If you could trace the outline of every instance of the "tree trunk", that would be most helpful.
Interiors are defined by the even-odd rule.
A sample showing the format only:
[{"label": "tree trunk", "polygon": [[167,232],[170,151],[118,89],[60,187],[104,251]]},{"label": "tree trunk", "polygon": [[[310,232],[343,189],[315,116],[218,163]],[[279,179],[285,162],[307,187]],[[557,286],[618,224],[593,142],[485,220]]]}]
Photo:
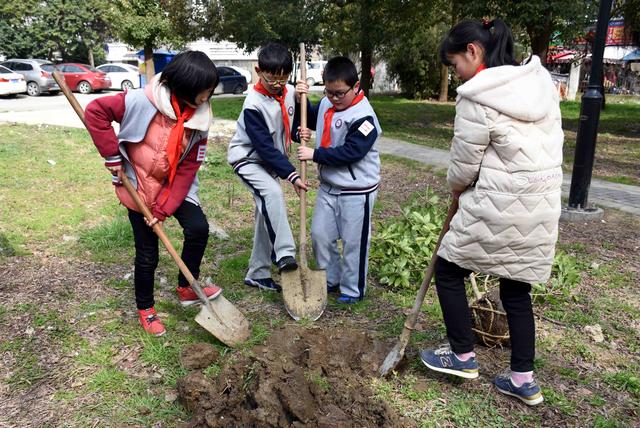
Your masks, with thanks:
[{"label": "tree trunk", "polygon": [[546,66],[547,60],[547,55],[550,38],[550,32],[546,32],[542,33],[537,33],[529,34],[531,42],[532,53],[540,57],[541,64]]},{"label": "tree trunk", "polygon": [[95,67],[94,58],[93,52],[91,47],[89,47],[88,50],[88,60],[91,67]]},{"label": "tree trunk", "polygon": [[[448,99],[449,75],[449,70],[446,65],[442,64],[440,72],[440,85],[439,102],[446,102]],[[459,8],[457,4],[456,0],[452,0],[450,3],[451,23],[452,28],[457,24],[458,20],[458,13]]]},{"label": "tree trunk", "polygon": [[360,86],[368,98],[371,85],[371,70],[373,50],[371,43],[371,38],[369,33],[370,27],[370,17],[371,7],[370,2],[366,0],[360,3],[360,30],[361,72]]},{"label": "tree trunk", "polygon": [[144,48],[145,67],[146,79],[147,83],[151,81],[151,80],[155,74],[155,69],[153,59],[153,47],[150,45],[145,45]]},{"label": "tree trunk", "polygon": [[372,50],[370,46],[369,46],[361,51],[361,69],[361,87],[365,94],[365,96],[369,97],[369,95],[371,84],[371,77],[372,55]]},{"label": "tree trunk", "polygon": [[440,77],[440,87],[439,102],[446,102],[448,98],[449,74],[449,70],[447,65],[441,64]]}]

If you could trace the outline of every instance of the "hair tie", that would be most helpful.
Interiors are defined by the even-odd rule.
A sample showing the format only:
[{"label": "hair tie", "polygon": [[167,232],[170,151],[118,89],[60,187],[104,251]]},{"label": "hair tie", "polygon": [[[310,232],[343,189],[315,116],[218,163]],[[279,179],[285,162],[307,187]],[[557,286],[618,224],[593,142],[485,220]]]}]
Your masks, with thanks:
[{"label": "hair tie", "polygon": [[491,30],[489,29],[493,28],[494,24],[493,20],[491,21],[490,22],[487,18],[481,20],[484,29]]}]

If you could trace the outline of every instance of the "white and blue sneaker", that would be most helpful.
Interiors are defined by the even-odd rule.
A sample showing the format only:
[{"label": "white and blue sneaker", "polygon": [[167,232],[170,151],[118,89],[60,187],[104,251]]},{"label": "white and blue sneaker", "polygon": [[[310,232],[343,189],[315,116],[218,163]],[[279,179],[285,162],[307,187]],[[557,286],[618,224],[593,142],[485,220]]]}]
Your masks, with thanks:
[{"label": "white and blue sneaker", "polygon": [[531,382],[525,383],[520,386],[516,386],[511,379],[510,373],[506,374],[500,375],[495,378],[493,383],[501,393],[518,398],[526,404],[532,406],[542,403],[544,399],[540,388],[534,380]]},{"label": "white and blue sneaker", "polygon": [[421,350],[419,354],[422,361],[429,369],[439,372],[453,375],[467,379],[476,379],[479,375],[479,371],[478,364],[474,356],[465,361],[460,361],[448,344],[436,349],[429,349]]}]

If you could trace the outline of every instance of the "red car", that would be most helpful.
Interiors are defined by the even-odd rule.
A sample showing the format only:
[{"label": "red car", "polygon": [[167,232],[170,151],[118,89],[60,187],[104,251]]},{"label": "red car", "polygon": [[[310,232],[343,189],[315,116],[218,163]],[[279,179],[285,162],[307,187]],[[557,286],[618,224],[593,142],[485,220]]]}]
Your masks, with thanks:
[{"label": "red car", "polygon": [[87,94],[96,91],[101,91],[110,87],[112,81],[108,78],[107,74],[89,65],[77,63],[63,63],[56,66],[64,75],[65,81],[71,90],[77,91],[83,94]]}]

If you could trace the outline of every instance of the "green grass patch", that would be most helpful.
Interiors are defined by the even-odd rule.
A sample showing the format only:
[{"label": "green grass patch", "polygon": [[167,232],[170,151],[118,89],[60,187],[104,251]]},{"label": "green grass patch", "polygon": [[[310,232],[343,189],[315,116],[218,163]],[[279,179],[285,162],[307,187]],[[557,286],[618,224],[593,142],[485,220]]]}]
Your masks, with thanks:
[{"label": "green grass patch", "polygon": [[0,125],[0,180],[3,184],[0,188],[0,199],[6,212],[20,213],[20,215],[4,215],[0,217],[0,229],[14,246],[22,246],[27,242],[57,239],[62,243],[62,236],[76,234],[79,225],[96,221],[96,216],[108,214],[117,206],[108,174],[86,132],[82,130],[52,127],[38,127],[19,125]]},{"label": "green grass patch", "polygon": [[605,382],[618,391],[627,391],[636,397],[640,397],[640,378],[638,375],[640,367],[636,366],[636,371],[628,370],[621,370],[615,373],[602,375]]}]

